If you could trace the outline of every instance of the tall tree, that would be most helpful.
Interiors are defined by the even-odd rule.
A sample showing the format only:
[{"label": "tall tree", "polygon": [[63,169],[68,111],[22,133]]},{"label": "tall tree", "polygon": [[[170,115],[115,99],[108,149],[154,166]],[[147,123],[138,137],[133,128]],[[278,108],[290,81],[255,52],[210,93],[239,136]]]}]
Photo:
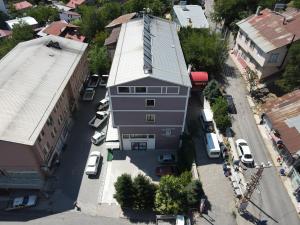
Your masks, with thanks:
[{"label": "tall tree", "polygon": [[91,46],[88,54],[89,64],[89,65],[91,72],[98,74],[107,74],[108,71],[110,67],[110,62],[106,48],[97,44],[95,44]]},{"label": "tall tree", "polygon": [[283,91],[287,92],[300,88],[300,63],[299,65],[300,59],[300,42],[296,43],[294,43],[290,49],[288,57],[288,63],[284,71],[282,76],[276,83]]},{"label": "tall tree", "polygon": [[299,9],[300,9],[300,0],[293,0],[293,6]]},{"label": "tall tree", "polygon": [[179,35],[185,59],[188,64],[192,64],[195,69],[200,70],[204,70],[210,73],[215,75],[219,75],[223,67],[228,54],[228,48],[227,41],[221,39],[219,35],[210,31],[207,29],[199,29],[185,28],[181,28]]},{"label": "tall tree", "polygon": [[122,175],[118,177],[116,183],[114,184],[116,192],[114,195],[114,197],[123,209],[124,208],[132,208],[134,203],[134,189],[132,179],[130,175],[128,174],[122,174]]},{"label": "tall tree", "polygon": [[48,22],[52,22],[58,20],[59,20],[59,13],[57,9],[49,6],[44,5],[40,5],[38,6],[37,6],[27,10],[27,12],[26,12],[28,16],[31,16],[37,20],[39,24],[43,26],[44,25]]},{"label": "tall tree", "polygon": [[155,193],[157,186],[152,183],[151,182],[148,178],[143,175],[139,174],[139,175],[135,177],[133,181],[134,193],[134,208],[138,210],[151,209],[153,209],[154,205],[154,201]]}]

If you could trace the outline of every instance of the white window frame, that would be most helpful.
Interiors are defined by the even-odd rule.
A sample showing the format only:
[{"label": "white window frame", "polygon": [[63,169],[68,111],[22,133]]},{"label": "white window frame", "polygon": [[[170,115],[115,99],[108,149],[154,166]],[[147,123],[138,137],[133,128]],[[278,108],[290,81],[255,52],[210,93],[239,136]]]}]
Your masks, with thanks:
[{"label": "white window frame", "polygon": [[[179,86],[166,86],[166,93],[164,94],[171,95],[178,95],[179,93],[179,89],[180,91]],[[168,89],[170,88],[177,88],[177,92],[175,93],[168,93]]]},{"label": "white window frame", "polygon": [[[146,121],[148,123],[155,123],[156,119],[156,115],[154,114],[146,114],[145,122]],[[153,120],[148,120],[148,117],[151,117],[149,118],[153,117]]]},{"label": "white window frame", "polygon": [[[125,139],[142,139],[140,140],[149,139],[155,139],[156,135],[154,134],[122,134],[122,138]],[[130,137],[132,136],[136,136],[134,135],[138,136],[139,135],[143,135],[147,136],[144,138],[136,137],[138,138],[134,137]],[[153,136],[152,138],[149,136]]]},{"label": "white window frame", "polygon": [[[145,99],[145,107],[155,107],[155,103],[155,99]],[[154,103],[153,105],[149,105],[148,106],[147,101],[153,101]]]},{"label": "white window frame", "polygon": [[[130,86],[119,86],[117,88],[117,93],[120,94],[130,94],[131,93],[131,89]],[[120,92],[119,89],[120,87],[123,88],[128,88],[129,90],[129,92]]]},{"label": "white window frame", "polygon": [[169,137],[172,136],[172,129],[170,128],[166,128],[165,131],[165,136]]}]

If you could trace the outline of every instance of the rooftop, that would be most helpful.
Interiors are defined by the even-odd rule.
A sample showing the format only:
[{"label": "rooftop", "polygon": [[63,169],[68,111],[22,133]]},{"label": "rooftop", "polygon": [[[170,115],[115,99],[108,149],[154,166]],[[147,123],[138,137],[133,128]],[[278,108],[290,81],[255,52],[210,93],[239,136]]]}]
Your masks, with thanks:
[{"label": "rooftop", "polygon": [[266,53],[291,43],[292,40],[296,41],[300,39],[300,11],[293,8],[289,8],[283,13],[275,12],[269,9],[265,9],[261,11],[259,15],[254,14],[243,20],[237,23],[237,24],[242,31],[247,34],[252,41],[260,48]]},{"label": "rooftop", "polygon": [[188,75],[187,68],[178,37],[175,23],[156,17],[144,16],[145,19],[139,18],[130,21],[122,25],[115,53],[111,68],[107,86],[108,87],[121,84],[132,81],[149,77],[150,77],[175,84],[191,87],[190,79]]},{"label": "rooftop", "polygon": [[107,37],[104,44],[105,46],[117,43],[119,35],[121,28],[122,27],[117,27],[113,29],[110,34],[109,37]]},{"label": "rooftop", "polygon": [[[0,140],[30,145],[33,145],[52,111],[62,92],[67,84],[77,65],[87,47],[87,44],[55,36],[50,35],[44,37],[20,43],[5,56],[0,61],[0,122]],[[59,43],[61,49],[45,46],[51,41]]]},{"label": "rooftop", "polygon": [[293,154],[300,151],[300,90],[296,90],[279,98],[269,102],[264,105],[265,112],[267,116],[271,121],[274,129],[277,129],[283,142],[289,151],[289,152]]},{"label": "rooftop", "polygon": [[78,28],[78,26],[72,24],[66,23],[68,22],[61,20],[63,21],[57,21],[53,22],[45,28],[42,32],[43,32],[49,35],[54,35],[58,36],[68,27],[74,28]]},{"label": "rooftop", "polygon": [[76,7],[85,3],[85,0],[71,0],[65,5],[68,7],[72,8],[76,8]]},{"label": "rooftop", "polygon": [[18,18],[11,20],[5,21],[9,28],[12,29],[15,24],[25,23],[31,26],[36,25],[39,23],[32,17],[28,16],[26,17]]},{"label": "rooftop", "polygon": [[32,4],[27,1],[24,1],[20,2],[13,4],[16,10],[22,10],[27,8],[31,8],[32,6]]},{"label": "rooftop", "polygon": [[106,27],[106,28],[110,28],[121,25],[124,23],[126,23],[137,15],[136,13],[128,13],[130,14],[125,14],[115,19],[109,23]]},{"label": "rooftop", "polygon": [[209,25],[203,10],[201,6],[197,5],[175,5],[174,4],[173,9],[181,26],[185,27],[190,26],[193,28],[209,28]]},{"label": "rooftop", "polygon": [[12,31],[8,30],[4,30],[0,29],[0,38],[6,37],[11,35],[12,33]]}]

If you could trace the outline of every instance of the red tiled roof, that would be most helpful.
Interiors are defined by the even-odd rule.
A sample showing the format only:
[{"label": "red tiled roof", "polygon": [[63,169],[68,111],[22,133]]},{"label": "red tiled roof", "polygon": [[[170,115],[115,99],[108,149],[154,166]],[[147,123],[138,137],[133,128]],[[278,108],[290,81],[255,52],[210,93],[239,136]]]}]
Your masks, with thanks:
[{"label": "red tiled roof", "polygon": [[111,28],[122,24],[127,22],[136,16],[136,13],[128,13],[130,14],[126,14],[119,17],[110,22],[106,27],[107,28]]},{"label": "red tiled roof", "polygon": [[28,8],[31,8],[32,6],[32,4],[26,1],[21,1],[23,2],[20,2],[13,4],[16,10],[20,10]]},{"label": "red tiled roof", "polygon": [[272,101],[267,102],[264,106],[265,113],[272,124],[273,129],[277,129],[283,142],[283,143],[291,154],[293,154],[300,150],[300,90],[296,90],[279,98]]},{"label": "red tiled roof", "polygon": [[52,22],[49,26],[44,29],[43,32],[50,35],[54,35],[58,36],[64,31],[66,27],[70,27],[77,28],[79,27],[71,24],[66,23],[68,22],[62,21],[55,21],[57,22]]},{"label": "red tiled roof", "polygon": [[0,29],[0,38],[6,37],[11,35],[12,33],[12,31],[6,30],[4,30]]},{"label": "red tiled roof", "polygon": [[281,13],[275,12],[269,9],[265,9],[261,11],[259,15],[253,15],[237,23],[237,24],[258,46],[263,45],[261,46],[267,45],[266,50],[270,51],[277,48],[284,46],[290,43],[294,37],[293,41],[297,41],[300,37],[300,10],[292,8],[287,8],[287,10]]},{"label": "red tiled roof", "polygon": [[71,0],[65,5],[71,8],[76,8],[78,6],[83,4],[84,2],[85,4],[85,0]]}]

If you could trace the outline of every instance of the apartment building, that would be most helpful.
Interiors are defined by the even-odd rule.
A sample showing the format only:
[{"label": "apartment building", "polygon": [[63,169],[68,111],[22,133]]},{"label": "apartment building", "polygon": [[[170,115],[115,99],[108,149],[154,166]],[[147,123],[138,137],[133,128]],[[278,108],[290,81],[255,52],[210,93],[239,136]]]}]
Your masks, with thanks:
[{"label": "apartment building", "polygon": [[72,112],[76,109],[82,85],[88,74],[87,55],[87,44],[55,36],[51,35],[44,37],[20,43],[5,56],[0,61],[0,105],[0,188],[14,189],[15,188],[31,188],[38,189],[42,188],[45,177],[49,174],[54,163],[58,157],[66,140],[72,120]]},{"label": "apartment building", "polygon": [[187,68],[178,37],[175,23],[170,21],[148,15],[144,15],[144,17],[134,19],[122,25],[107,85],[110,102],[110,107],[113,126],[118,129],[120,144],[120,148],[124,150],[170,149],[177,149],[180,141],[180,136],[184,130],[188,102],[191,85],[187,70]]},{"label": "apartment building", "polygon": [[280,13],[267,9],[261,11],[258,7],[257,13],[237,23],[239,30],[234,48],[234,53],[243,68],[248,67],[257,74],[258,78],[262,79],[282,70],[285,66],[287,62],[289,49],[293,43],[300,39],[300,11],[293,8],[289,8],[285,11]]}]

